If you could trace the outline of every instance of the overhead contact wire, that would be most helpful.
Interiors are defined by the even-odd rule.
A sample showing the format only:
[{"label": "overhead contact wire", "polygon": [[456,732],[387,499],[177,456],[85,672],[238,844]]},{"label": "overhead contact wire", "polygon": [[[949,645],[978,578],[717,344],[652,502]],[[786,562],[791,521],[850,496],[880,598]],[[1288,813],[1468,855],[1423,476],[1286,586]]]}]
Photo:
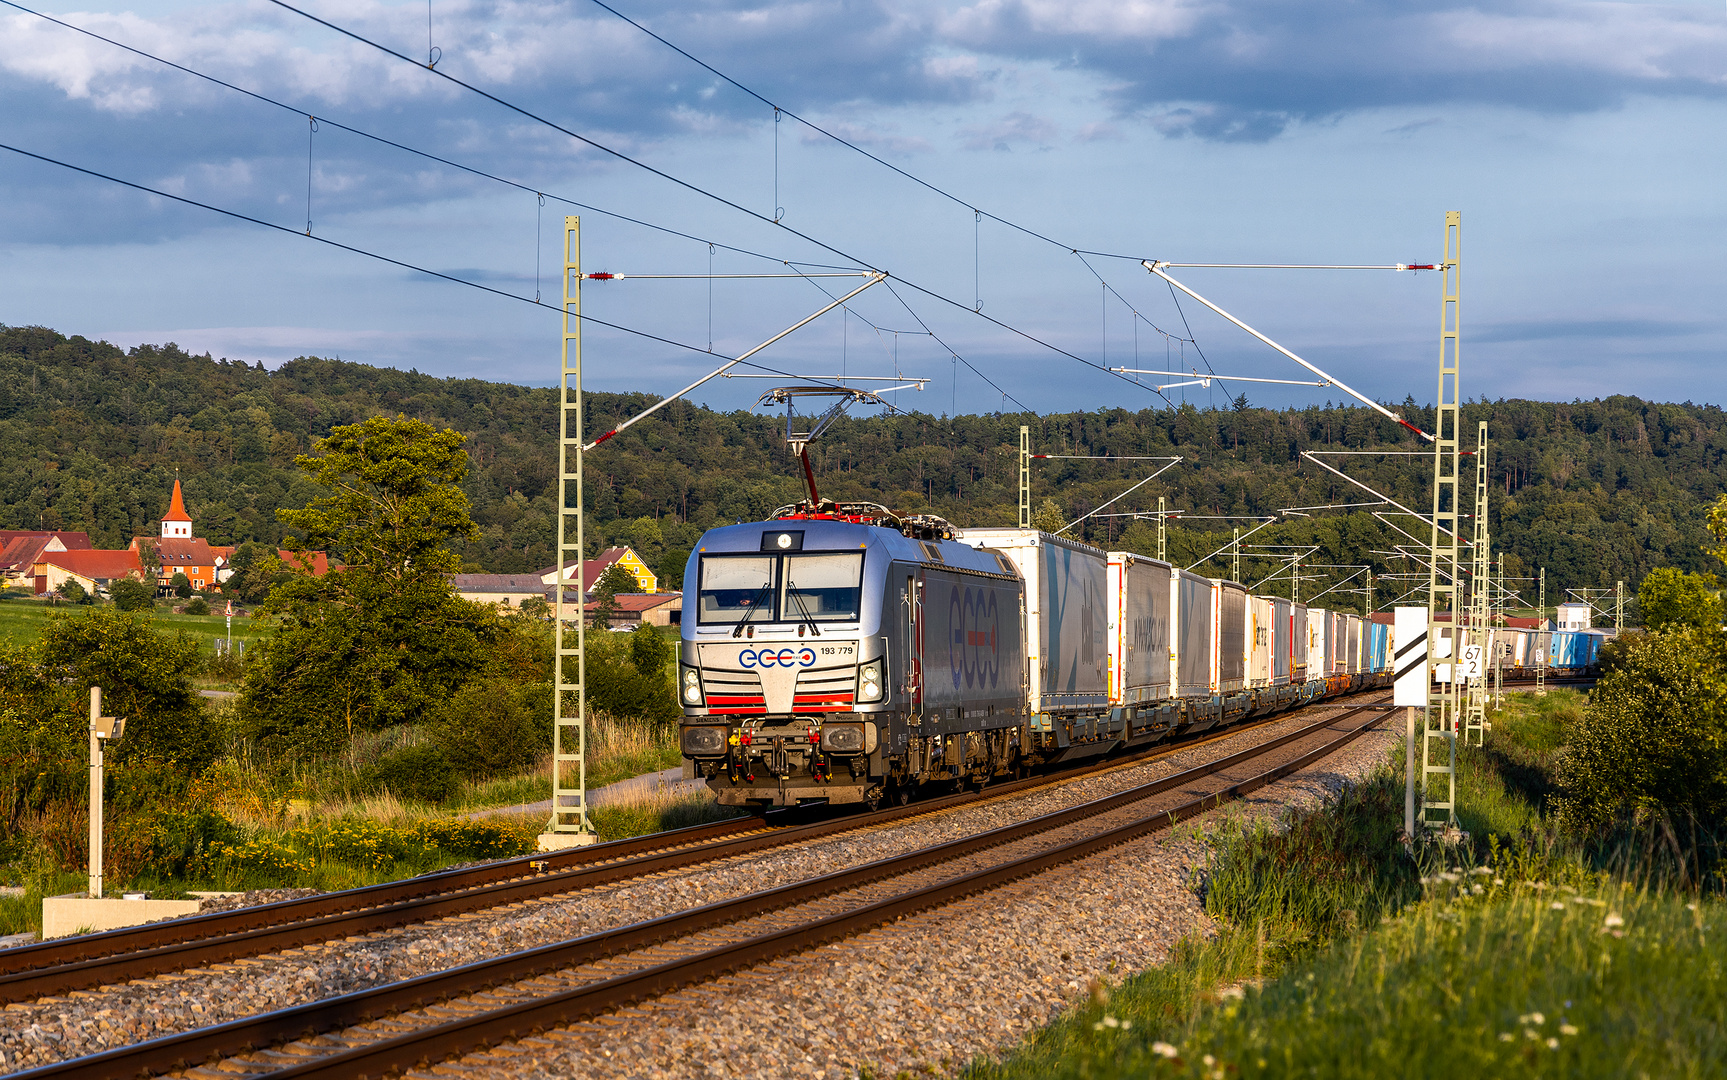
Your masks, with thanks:
[{"label": "overhead contact wire", "polygon": [[[818,239],[784,223],[775,221],[730,199],[634,158],[443,71],[431,70],[431,74],[478,95],[510,111],[553,129],[618,160],[635,166],[680,188],[725,206],[762,223],[775,226],[804,241],[862,267],[887,275],[886,271],[867,260]],[[911,288],[982,318],[1027,340],[1136,386],[1148,389],[1143,384],[999,320],[975,311],[971,307],[901,277],[897,279]],[[273,4],[363,44],[417,67],[424,67],[402,53],[296,7],[285,0],[268,0]],[[1023,229],[1051,243],[1055,241]],[[716,71],[716,75],[741,86]]]},{"label": "overhead contact wire", "polygon": [[[316,117],[317,122],[478,177],[586,211],[670,235],[768,261],[792,265],[783,258],[702,238],[685,232],[546,192],[542,190],[334,120],[327,117]],[[25,6],[12,0],[0,0],[1,4],[178,71],[299,116],[313,116],[312,111],[282,101],[224,80]],[[824,264],[800,263],[828,268]]]}]

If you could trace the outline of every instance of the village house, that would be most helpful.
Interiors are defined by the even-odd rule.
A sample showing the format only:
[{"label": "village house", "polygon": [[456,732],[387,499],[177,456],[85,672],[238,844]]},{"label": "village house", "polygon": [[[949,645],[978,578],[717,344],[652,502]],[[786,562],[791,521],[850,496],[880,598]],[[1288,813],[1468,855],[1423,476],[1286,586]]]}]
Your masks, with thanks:
[{"label": "village house", "polygon": [[504,607],[519,607],[525,602],[534,598],[551,601],[551,587],[535,574],[499,574],[473,573],[451,575],[452,586],[460,596],[473,602],[494,604]]},{"label": "village house", "polygon": [[[649,594],[616,594],[613,598],[613,610],[609,622],[612,629],[631,629],[643,623],[663,627],[681,627],[683,597],[681,592],[664,592]],[[597,613],[599,602],[591,599],[584,604],[585,618],[591,622]]]},{"label": "village house", "polygon": [[36,590],[37,594],[60,591],[69,580],[75,582],[88,594],[106,593],[114,582],[126,578],[143,579],[143,569],[137,553],[131,550],[82,549],[43,553],[36,566]]},{"label": "village house", "polygon": [[80,531],[58,531],[0,530],[0,588],[30,588],[38,594],[47,590],[37,584],[37,567],[43,555],[74,550],[91,550],[91,545],[87,533]]},{"label": "village house", "polygon": [[[591,595],[601,576],[613,565],[620,565],[636,579],[639,593],[651,594],[659,592],[657,577],[634,550],[626,546],[608,548],[596,558],[580,562],[580,579],[584,593]],[[558,567],[547,567],[539,572],[539,578],[548,587],[558,582]],[[562,567],[565,582],[575,582],[577,563],[572,560]]]}]

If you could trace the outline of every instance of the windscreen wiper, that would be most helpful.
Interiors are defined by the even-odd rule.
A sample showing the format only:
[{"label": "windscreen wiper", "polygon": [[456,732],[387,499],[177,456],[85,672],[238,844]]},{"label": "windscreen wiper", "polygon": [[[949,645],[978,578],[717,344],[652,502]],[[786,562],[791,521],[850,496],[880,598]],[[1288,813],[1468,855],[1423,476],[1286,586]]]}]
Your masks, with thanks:
[{"label": "windscreen wiper", "polygon": [[764,585],[752,600],[748,610],[735,626],[731,636],[735,638],[741,636],[746,625],[759,607],[764,596],[772,591],[773,585],[771,581]]},{"label": "windscreen wiper", "polygon": [[812,636],[821,636],[820,631],[812,615],[808,610],[798,592],[795,583],[788,578],[787,585],[787,594],[796,604],[798,609],[803,616],[803,621],[808,625]]}]

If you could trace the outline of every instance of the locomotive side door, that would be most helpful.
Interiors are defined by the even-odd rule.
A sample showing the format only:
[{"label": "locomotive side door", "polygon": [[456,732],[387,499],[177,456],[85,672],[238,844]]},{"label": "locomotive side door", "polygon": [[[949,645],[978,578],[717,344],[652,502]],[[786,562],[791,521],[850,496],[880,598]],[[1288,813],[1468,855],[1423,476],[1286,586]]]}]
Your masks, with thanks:
[{"label": "locomotive side door", "polygon": [[902,670],[906,673],[903,688],[905,701],[912,712],[920,712],[923,704],[923,632],[924,628],[923,609],[924,582],[922,568],[900,567],[895,576],[902,584],[901,599],[902,615],[901,632],[904,649]]}]

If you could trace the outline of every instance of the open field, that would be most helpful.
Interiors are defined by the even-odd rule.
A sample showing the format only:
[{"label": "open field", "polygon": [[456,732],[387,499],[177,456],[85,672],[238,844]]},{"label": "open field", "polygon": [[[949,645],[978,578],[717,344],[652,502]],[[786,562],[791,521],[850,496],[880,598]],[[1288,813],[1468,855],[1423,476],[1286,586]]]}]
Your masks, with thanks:
[{"label": "open field", "polygon": [[[50,619],[59,616],[74,617],[90,608],[68,603],[51,604],[37,599],[0,599],[0,643],[23,644],[37,639]],[[166,601],[159,601],[152,618],[158,629],[171,632],[182,630],[199,641],[207,652],[213,651],[213,642],[219,638],[226,638],[228,633],[225,618],[219,613],[224,600],[210,600],[214,614],[206,616],[174,614]],[[233,621],[233,639],[250,647],[252,642],[261,639],[267,631],[266,625],[251,618],[236,616]]]}]

